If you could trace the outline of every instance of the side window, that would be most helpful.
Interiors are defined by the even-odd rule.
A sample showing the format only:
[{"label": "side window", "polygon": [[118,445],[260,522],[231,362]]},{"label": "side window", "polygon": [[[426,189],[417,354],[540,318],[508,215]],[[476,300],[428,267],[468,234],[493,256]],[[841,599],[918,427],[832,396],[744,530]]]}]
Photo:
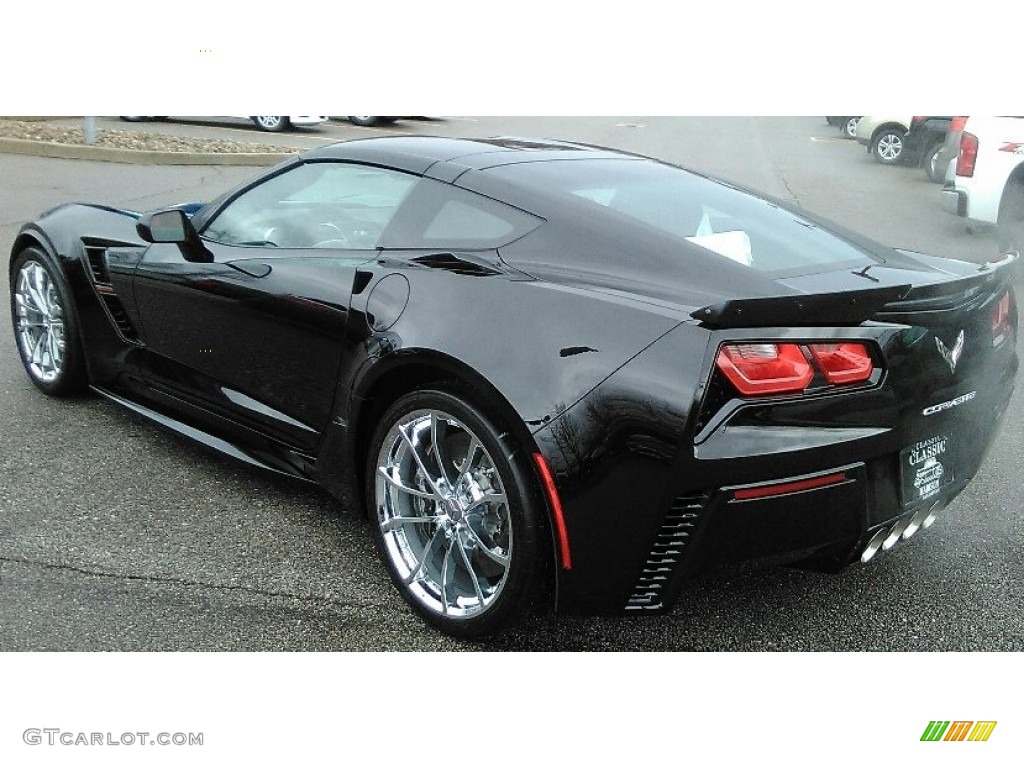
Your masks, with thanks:
[{"label": "side window", "polygon": [[447,200],[429,224],[423,235],[425,241],[476,241],[503,240],[515,230],[515,225],[509,218],[464,201]]},{"label": "side window", "polygon": [[533,215],[491,199],[449,184],[429,179],[423,179],[401,215],[385,236],[382,247],[401,249],[487,250],[497,248],[521,237],[539,226],[542,221]]},{"label": "side window", "polygon": [[292,248],[328,248],[370,250],[377,248],[381,234],[419,179],[415,176],[382,168],[335,162],[309,162],[273,177],[235,198],[213,218],[201,233],[204,238],[220,243],[232,245]]}]

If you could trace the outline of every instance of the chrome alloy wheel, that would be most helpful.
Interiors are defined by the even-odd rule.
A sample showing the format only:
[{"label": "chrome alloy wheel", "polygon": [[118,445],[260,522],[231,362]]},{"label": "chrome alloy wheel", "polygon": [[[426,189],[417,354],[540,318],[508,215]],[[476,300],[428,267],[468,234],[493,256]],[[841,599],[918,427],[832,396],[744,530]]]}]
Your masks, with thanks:
[{"label": "chrome alloy wheel", "polygon": [[385,437],[376,461],[375,504],[386,557],[412,597],[432,614],[450,619],[468,619],[483,614],[498,597],[506,583],[513,550],[512,524],[504,482],[484,444],[467,426],[449,414],[432,408],[413,411],[395,423]]},{"label": "chrome alloy wheel", "polygon": [[252,119],[261,130],[275,132],[284,130],[287,123],[287,118],[283,116],[254,116]]},{"label": "chrome alloy wheel", "polygon": [[32,376],[42,383],[52,383],[62,372],[66,346],[64,318],[65,314],[57,288],[46,269],[38,261],[28,260],[21,267],[17,274],[14,293],[15,311],[15,331],[23,358]]},{"label": "chrome alloy wheel", "polygon": [[885,162],[893,162],[899,158],[903,148],[903,140],[899,135],[894,132],[887,132],[878,139],[876,146],[876,151],[880,159]]}]

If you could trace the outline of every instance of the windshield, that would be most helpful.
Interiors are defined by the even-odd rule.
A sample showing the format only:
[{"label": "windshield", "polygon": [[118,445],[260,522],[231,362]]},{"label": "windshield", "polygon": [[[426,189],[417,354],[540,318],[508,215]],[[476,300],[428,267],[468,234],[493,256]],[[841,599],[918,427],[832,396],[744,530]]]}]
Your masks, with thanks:
[{"label": "windshield", "polygon": [[492,168],[488,172],[517,183],[572,196],[596,207],[609,209],[762,272],[802,271],[874,264],[880,261],[847,241],[805,219],[770,202],[681,169],[646,160],[571,160],[515,164]]}]

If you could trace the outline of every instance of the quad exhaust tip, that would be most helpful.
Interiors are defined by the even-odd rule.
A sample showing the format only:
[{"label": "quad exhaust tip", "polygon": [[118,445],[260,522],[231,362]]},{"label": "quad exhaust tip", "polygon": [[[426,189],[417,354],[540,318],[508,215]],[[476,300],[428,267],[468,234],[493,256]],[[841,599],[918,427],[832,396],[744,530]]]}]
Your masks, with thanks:
[{"label": "quad exhaust tip", "polygon": [[888,530],[884,528],[875,533],[862,553],[860,558],[862,563],[866,563],[872,559],[881,547],[888,534]]},{"label": "quad exhaust tip", "polygon": [[913,515],[903,532],[902,536],[904,540],[908,539],[921,528],[928,528],[935,522],[937,515],[939,505],[937,501],[936,503],[927,508],[920,509]]},{"label": "quad exhaust tip", "polygon": [[929,507],[923,508],[912,515],[903,517],[890,526],[884,527],[875,532],[862,552],[860,558],[861,563],[867,563],[881,550],[889,550],[902,539],[906,540],[912,537],[918,530],[930,527],[935,521],[942,508],[941,502],[936,502]]},{"label": "quad exhaust tip", "polygon": [[889,529],[889,533],[882,543],[882,549],[887,551],[893,547],[900,539],[910,522],[905,518],[901,518]]}]

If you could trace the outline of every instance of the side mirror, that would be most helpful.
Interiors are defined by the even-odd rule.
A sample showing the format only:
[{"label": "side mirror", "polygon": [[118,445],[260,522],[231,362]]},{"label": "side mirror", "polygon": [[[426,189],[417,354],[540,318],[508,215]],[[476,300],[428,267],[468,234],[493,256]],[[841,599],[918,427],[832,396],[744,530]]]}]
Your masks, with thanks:
[{"label": "side mirror", "polygon": [[167,243],[178,244],[183,257],[189,262],[213,262],[213,256],[203,244],[187,215],[181,209],[171,209],[144,214],[136,223],[136,230],[140,238],[149,243]]}]

